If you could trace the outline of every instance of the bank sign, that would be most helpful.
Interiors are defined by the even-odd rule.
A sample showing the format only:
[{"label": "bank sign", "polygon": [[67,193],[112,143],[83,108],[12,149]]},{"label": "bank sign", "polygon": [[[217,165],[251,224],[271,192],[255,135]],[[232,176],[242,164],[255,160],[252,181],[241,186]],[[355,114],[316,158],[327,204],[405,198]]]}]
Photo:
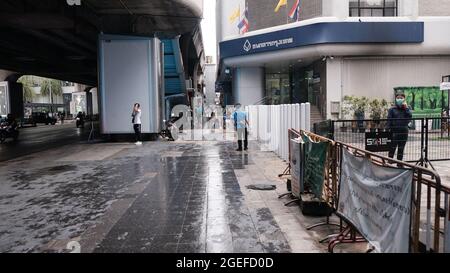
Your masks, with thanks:
[{"label": "bank sign", "polygon": [[298,47],[325,44],[362,43],[422,43],[424,40],[424,26],[423,22],[335,22],[333,23],[319,23],[292,28],[225,41],[220,43],[220,47],[221,59],[248,55]]},{"label": "bank sign", "polygon": [[248,52],[252,50],[263,48],[271,48],[273,47],[278,48],[283,45],[293,44],[294,42],[294,38],[290,37],[290,38],[265,42],[255,44],[251,44],[251,42],[247,39],[243,47],[246,52]]}]

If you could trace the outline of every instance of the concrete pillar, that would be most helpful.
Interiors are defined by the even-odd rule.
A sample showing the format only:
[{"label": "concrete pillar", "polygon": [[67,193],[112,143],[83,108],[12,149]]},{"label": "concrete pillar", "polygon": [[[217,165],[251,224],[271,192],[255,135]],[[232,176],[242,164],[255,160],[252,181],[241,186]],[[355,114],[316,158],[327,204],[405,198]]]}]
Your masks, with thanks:
[{"label": "concrete pillar", "polygon": [[4,70],[0,70],[0,82],[4,81],[7,82],[8,96],[8,104],[7,108],[9,113],[7,114],[12,114],[16,118],[23,118],[24,114],[23,101],[23,88],[22,84],[16,82],[21,76],[21,74],[15,72]]},{"label": "concrete pillar", "polygon": [[234,103],[240,102],[243,105],[251,105],[260,102],[264,97],[265,92],[264,77],[264,68],[256,67],[243,67],[235,69],[233,79],[233,93]]},{"label": "concrete pillar", "polygon": [[400,0],[398,4],[398,13],[399,17],[409,17],[414,20],[419,16],[419,0]]},{"label": "concrete pillar", "polygon": [[339,119],[339,115],[331,113],[331,106],[333,102],[338,102],[341,104],[343,98],[342,81],[342,71],[343,61],[342,57],[335,57],[333,61],[329,59],[327,61],[326,76],[327,74],[326,84],[327,84],[326,88],[327,108],[326,118],[335,120]]},{"label": "concrete pillar", "polygon": [[93,113],[93,104],[92,95],[90,91],[91,91],[92,87],[87,87],[84,91],[86,94],[86,115],[91,116]]},{"label": "concrete pillar", "polygon": [[332,0],[322,0],[323,14],[323,16],[328,17],[336,17],[342,20],[348,17],[349,15],[349,0],[338,0],[340,1]]},{"label": "concrete pillar", "polygon": [[14,74],[18,74],[15,72],[4,70],[0,70],[0,81],[6,81],[8,77]]}]

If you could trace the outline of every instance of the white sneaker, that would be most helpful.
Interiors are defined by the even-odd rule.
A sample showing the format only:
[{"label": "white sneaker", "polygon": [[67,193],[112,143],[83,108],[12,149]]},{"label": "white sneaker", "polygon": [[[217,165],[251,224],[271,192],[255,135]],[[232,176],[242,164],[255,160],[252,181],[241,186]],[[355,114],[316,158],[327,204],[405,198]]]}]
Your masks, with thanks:
[{"label": "white sneaker", "polygon": [[134,144],[138,145],[142,145],[142,142],[139,141]]}]

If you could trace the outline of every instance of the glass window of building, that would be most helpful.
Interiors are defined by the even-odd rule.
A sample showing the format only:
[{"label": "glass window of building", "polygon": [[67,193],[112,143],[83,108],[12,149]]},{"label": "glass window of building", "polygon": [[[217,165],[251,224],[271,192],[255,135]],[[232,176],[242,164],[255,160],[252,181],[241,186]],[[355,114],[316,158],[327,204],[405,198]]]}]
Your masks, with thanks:
[{"label": "glass window of building", "polygon": [[349,13],[350,17],[394,17],[398,16],[398,0],[350,0],[350,11]]},{"label": "glass window of building", "polygon": [[290,103],[291,97],[291,92],[289,74],[279,73],[272,73],[268,72],[270,73],[266,73],[266,96],[268,99],[268,104],[272,104],[277,105],[282,104],[286,104]]}]

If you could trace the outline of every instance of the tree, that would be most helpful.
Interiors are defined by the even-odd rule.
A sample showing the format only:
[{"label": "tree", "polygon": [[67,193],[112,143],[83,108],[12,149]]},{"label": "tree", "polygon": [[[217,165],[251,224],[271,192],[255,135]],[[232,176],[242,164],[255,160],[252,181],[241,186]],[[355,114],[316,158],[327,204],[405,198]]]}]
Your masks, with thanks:
[{"label": "tree", "polygon": [[407,97],[407,101],[411,109],[412,110],[414,111],[416,107],[416,95],[417,89],[410,89],[405,92],[405,93]]},{"label": "tree", "polygon": [[41,87],[41,94],[44,96],[50,96],[50,103],[52,104],[51,108],[51,112],[53,112],[53,96],[61,96],[63,93],[61,82],[61,81],[53,79],[46,79],[42,82]]},{"label": "tree", "polygon": [[31,102],[35,96],[35,93],[33,88],[34,84],[32,77],[28,76],[23,76],[17,81],[22,84],[23,88],[23,97],[24,101],[29,102]]},{"label": "tree", "polygon": [[42,82],[41,87],[41,94],[44,96],[48,96],[52,95],[61,96],[63,92],[61,83],[59,80],[51,79],[46,79]]}]

